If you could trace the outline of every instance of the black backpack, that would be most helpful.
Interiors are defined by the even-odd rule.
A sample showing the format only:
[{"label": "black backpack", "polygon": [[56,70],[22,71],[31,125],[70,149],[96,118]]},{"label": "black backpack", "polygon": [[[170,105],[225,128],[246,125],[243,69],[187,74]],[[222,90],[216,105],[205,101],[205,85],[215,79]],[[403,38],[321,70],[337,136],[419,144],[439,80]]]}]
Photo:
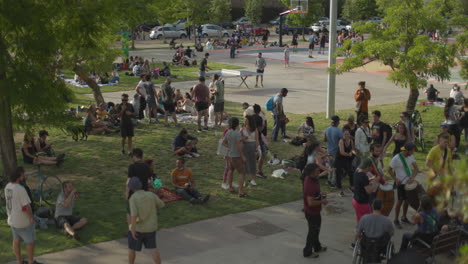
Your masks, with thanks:
[{"label": "black backpack", "polygon": [[384,145],[389,141],[393,134],[393,130],[391,126],[383,122],[382,123],[383,131],[387,133],[387,135],[386,142],[382,142],[382,145]]}]

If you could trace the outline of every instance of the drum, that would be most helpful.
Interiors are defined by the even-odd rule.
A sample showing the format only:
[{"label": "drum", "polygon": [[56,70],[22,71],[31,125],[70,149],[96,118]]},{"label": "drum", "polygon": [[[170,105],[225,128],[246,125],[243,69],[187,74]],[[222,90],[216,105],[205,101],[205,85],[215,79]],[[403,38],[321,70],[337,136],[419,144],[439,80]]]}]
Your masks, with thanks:
[{"label": "drum", "polygon": [[427,195],[432,198],[431,199],[434,207],[438,206],[437,205],[437,197],[442,194],[443,190],[443,187],[441,182],[439,181],[435,181],[428,187],[427,191]]},{"label": "drum", "polygon": [[414,181],[410,184],[405,184],[405,190],[406,194],[407,202],[413,209],[417,211],[419,209],[421,196],[425,194],[425,192],[423,188],[417,181]]},{"label": "drum", "polygon": [[393,184],[388,183],[384,185],[379,185],[376,195],[377,198],[383,201],[383,206],[381,211],[383,215],[388,216],[392,210],[394,205],[395,198],[394,197],[394,193]]}]

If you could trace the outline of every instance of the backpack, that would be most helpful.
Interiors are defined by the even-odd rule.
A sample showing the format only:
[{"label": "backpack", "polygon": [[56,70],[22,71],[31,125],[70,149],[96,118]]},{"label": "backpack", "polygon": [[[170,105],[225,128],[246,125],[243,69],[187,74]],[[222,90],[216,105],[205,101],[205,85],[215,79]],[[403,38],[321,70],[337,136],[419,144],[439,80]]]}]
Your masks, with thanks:
[{"label": "backpack", "polygon": [[267,111],[272,111],[274,107],[274,96],[273,96],[266,102],[265,107]]},{"label": "backpack", "polygon": [[384,145],[389,141],[393,134],[393,130],[391,126],[386,123],[382,122],[383,130],[383,131],[387,133],[387,137],[386,142],[382,142],[383,146]]}]

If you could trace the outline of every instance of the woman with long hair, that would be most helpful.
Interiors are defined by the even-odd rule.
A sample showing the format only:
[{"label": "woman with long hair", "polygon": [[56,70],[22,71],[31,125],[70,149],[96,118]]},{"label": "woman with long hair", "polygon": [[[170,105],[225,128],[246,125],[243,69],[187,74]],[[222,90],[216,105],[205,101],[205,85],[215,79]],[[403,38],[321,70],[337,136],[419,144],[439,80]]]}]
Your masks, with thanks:
[{"label": "woman with long hair", "polygon": [[50,157],[38,155],[34,143],[34,137],[32,133],[28,132],[26,133],[25,133],[21,150],[22,151],[23,159],[24,163],[38,165],[57,165],[58,168],[63,162],[64,160],[64,154],[62,154],[56,157]]},{"label": "woman with long hair", "polygon": [[344,195],[341,182],[344,177],[348,174],[350,184],[350,188],[353,188],[353,172],[354,174],[352,163],[354,156],[355,151],[354,147],[354,143],[349,130],[343,130],[343,138],[339,142],[339,150],[336,155],[335,163],[336,173],[336,185],[340,192],[340,196],[343,197]]},{"label": "woman with long hair", "polygon": [[250,176],[250,185],[256,186],[255,178],[256,174],[257,151],[259,144],[259,136],[254,118],[251,116],[246,116],[244,126],[241,130],[241,132],[243,139],[243,151],[245,158],[245,164],[246,174]]},{"label": "woman with long hair", "polygon": [[395,146],[395,148],[393,152],[393,156],[394,156],[401,152],[401,148],[407,143],[409,138],[408,133],[406,126],[403,122],[399,122],[397,126],[397,133],[394,134],[387,143],[384,147],[383,154],[385,155],[386,152],[389,146],[394,142]]},{"label": "woman with long hair", "polygon": [[461,133],[459,127],[459,115],[458,110],[455,106],[455,99],[453,98],[449,98],[446,103],[445,107],[444,108],[444,117],[445,115],[446,122],[449,126],[449,130],[448,132],[452,135],[454,135],[456,140],[455,146],[458,150],[458,148],[460,141],[460,135]]}]

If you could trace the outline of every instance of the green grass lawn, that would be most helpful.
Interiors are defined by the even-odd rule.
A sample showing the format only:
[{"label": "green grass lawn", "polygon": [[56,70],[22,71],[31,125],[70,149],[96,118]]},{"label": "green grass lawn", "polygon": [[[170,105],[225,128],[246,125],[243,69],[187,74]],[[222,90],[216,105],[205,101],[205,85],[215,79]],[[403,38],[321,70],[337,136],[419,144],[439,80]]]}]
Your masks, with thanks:
[{"label": "green grass lawn", "polygon": [[[120,138],[118,134],[103,136],[90,136],[87,141],[75,142],[58,130],[50,129],[50,141],[55,144],[56,153],[66,153],[67,159],[61,168],[50,167],[42,169],[46,175],[57,175],[63,180],[72,180],[80,193],[80,198],[76,203],[75,214],[89,218],[89,225],[80,233],[81,237],[80,243],[65,237],[61,231],[51,226],[45,231],[39,230],[36,251],[37,255],[92,243],[121,238],[126,228],[126,211],[124,195],[127,168],[131,161],[120,154]],[[214,131],[198,134],[194,125],[183,125],[193,134],[199,138],[199,152],[203,155],[199,158],[188,160],[187,166],[193,170],[198,187],[202,194],[211,194],[212,198],[208,204],[203,206],[193,206],[184,201],[170,203],[161,211],[159,223],[162,229],[214,217],[251,210],[301,199],[301,185],[298,172],[292,172],[285,180],[275,178],[257,179],[258,186],[245,189],[251,197],[244,199],[240,199],[220,188],[224,165],[223,159],[215,154],[219,137],[214,136]],[[165,186],[170,188],[170,172],[175,166],[175,159],[171,151],[172,138],[179,132],[175,127],[166,128],[161,125],[152,125],[140,124],[136,129],[135,146],[143,149],[147,158],[155,160],[156,172],[163,180]],[[442,108],[432,107],[422,114],[427,134],[427,140],[431,142],[439,130],[438,124],[443,120]],[[5,220],[0,220],[0,264],[14,258],[11,248],[11,232]],[[390,124],[399,120],[399,112],[405,107],[402,103],[372,107],[370,111],[378,109],[383,113],[382,120]],[[288,159],[302,152],[302,147],[296,147],[286,143],[280,142],[271,144],[270,149],[282,159]],[[289,136],[295,135],[297,127],[302,123],[307,115],[288,114],[291,121],[287,126]],[[316,125],[318,138],[322,140],[322,132],[329,124],[323,113],[312,113]],[[241,104],[227,102],[226,111],[234,116],[241,116]],[[421,169],[426,153],[415,153]],[[338,111],[340,118],[345,119],[353,110]],[[265,174],[269,176],[275,167],[265,165]],[[272,123],[271,117],[267,113],[270,134]],[[387,155],[385,160],[387,165],[391,155]],[[323,186],[324,191],[329,191],[325,183]],[[344,179],[344,185],[347,186],[348,179]],[[81,95],[76,100],[85,100]],[[22,160],[19,155],[17,160]],[[327,182],[323,178],[322,183]]]},{"label": "green grass lawn", "polygon": [[[125,71],[119,71],[120,80],[118,85],[109,86],[105,86],[101,87],[101,93],[110,92],[127,91],[134,88],[139,81],[139,77],[129,76],[125,75]],[[171,70],[171,74],[177,76],[177,77],[173,79],[174,82],[183,81],[190,81],[197,80],[199,76],[198,71],[200,65],[195,65],[197,66],[181,67],[170,66]],[[234,65],[217,63],[215,62],[208,62],[208,66],[213,70],[230,69],[241,69],[245,67],[243,67]],[[78,94],[87,94],[91,93],[90,87],[82,88],[70,85],[74,92]],[[71,71],[64,71],[65,76],[68,80],[74,77],[74,73]],[[165,80],[164,76],[160,78],[151,80],[156,84],[163,84]],[[152,65],[152,68],[163,68],[162,63],[156,63]]]}]

